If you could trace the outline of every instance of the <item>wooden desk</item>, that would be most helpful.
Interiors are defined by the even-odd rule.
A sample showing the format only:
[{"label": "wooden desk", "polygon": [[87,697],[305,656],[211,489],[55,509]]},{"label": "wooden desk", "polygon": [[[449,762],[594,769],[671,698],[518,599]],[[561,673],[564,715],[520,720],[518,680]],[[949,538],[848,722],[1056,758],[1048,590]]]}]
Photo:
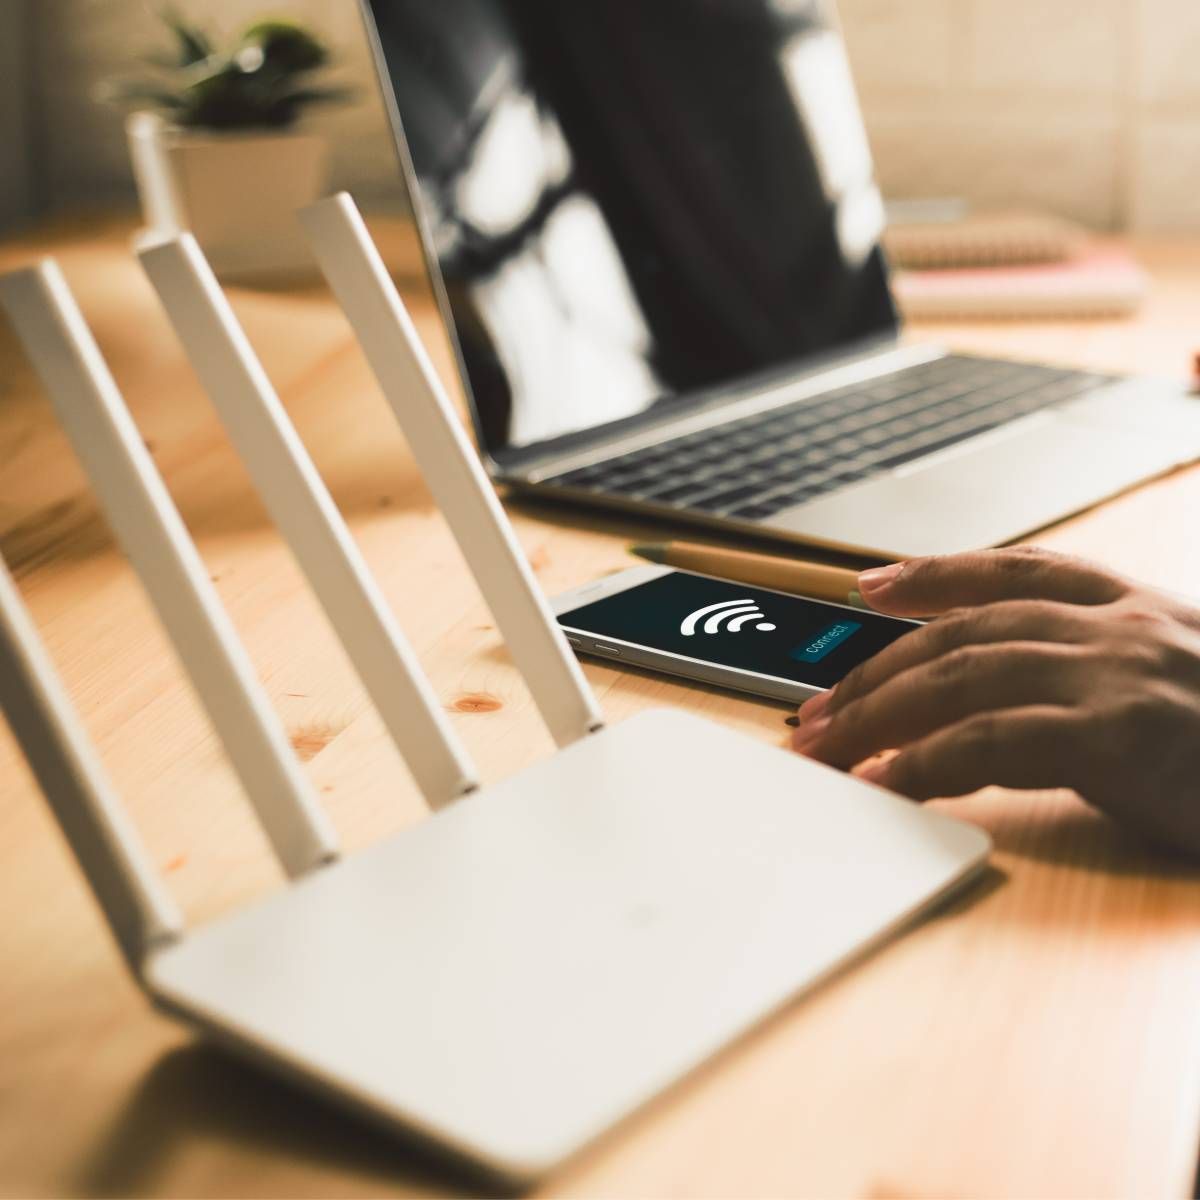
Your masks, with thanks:
[{"label": "wooden desk", "polygon": [[[994,876],[957,905],[771,1023],[544,1185],[546,1192],[584,1196],[1182,1196],[1192,1183],[1200,1124],[1200,873],[1156,861],[1070,797],[983,793],[956,810],[990,829],[997,842]],[[464,1185],[357,1123],[196,1043],[186,1031],[150,1012],[128,979],[6,730],[0,729],[0,1189],[9,1194],[360,1195],[454,1192]],[[114,550],[77,467],[7,329],[0,330],[0,545],[156,862],[194,922],[280,884],[259,832],[127,564]],[[423,817],[413,786],[249,486],[125,246],[125,226],[51,233],[0,248],[0,269],[53,250],[60,258],[301,757],[351,850]],[[317,289],[283,293],[234,292],[234,304],[468,745],[493,781],[549,750],[541,728],[340,315]],[[1144,316],[1128,323],[931,329],[958,344],[1092,365],[1179,372],[1200,336],[1200,245],[1143,245],[1159,286]],[[1156,483],[1042,536],[1164,585],[1200,594],[1200,470]],[[549,593],[626,564],[625,543],[652,526],[513,505],[521,539]],[[689,707],[771,742],[784,736],[781,708],[591,664],[586,670],[614,722],[651,703]],[[449,364],[432,309],[417,288],[413,305],[445,371]]]}]

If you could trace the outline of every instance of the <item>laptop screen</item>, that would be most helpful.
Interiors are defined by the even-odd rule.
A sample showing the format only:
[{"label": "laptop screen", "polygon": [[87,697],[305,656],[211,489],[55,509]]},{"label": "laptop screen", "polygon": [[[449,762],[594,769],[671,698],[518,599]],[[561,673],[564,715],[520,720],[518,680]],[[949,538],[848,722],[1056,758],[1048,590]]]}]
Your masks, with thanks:
[{"label": "laptop screen", "polygon": [[482,443],[494,457],[536,445],[798,369],[815,356],[894,328],[895,318],[879,246],[884,214],[842,43],[826,4],[811,0],[368,0],[417,190],[429,254],[438,264]]}]

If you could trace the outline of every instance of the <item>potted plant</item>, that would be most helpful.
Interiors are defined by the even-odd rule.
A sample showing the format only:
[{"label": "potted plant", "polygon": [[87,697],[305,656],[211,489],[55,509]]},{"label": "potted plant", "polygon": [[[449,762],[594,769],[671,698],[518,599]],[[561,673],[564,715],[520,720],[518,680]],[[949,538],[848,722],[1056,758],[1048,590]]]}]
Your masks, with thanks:
[{"label": "potted plant", "polygon": [[323,138],[296,129],[301,117],[315,106],[345,100],[352,94],[345,88],[321,85],[317,75],[330,64],[330,51],[318,35],[297,23],[277,19],[254,22],[222,46],[171,6],[159,10],[174,43],[170,54],[147,57],[145,75],[109,83],[106,98],[139,107],[127,117],[126,125],[134,174],[147,227],[141,237],[151,241],[187,230],[196,236],[217,272],[227,278],[285,274],[307,269],[309,260],[294,212],[319,197],[324,180],[327,147]]}]

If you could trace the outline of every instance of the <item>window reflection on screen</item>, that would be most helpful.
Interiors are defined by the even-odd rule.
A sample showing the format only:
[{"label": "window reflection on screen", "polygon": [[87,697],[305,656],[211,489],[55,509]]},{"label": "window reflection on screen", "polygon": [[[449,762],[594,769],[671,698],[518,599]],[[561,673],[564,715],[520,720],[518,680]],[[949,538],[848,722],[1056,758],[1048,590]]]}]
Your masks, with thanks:
[{"label": "window reflection on screen", "polygon": [[419,190],[417,201],[441,271],[484,444],[494,454],[539,443],[802,363],[806,357],[895,326],[878,246],[882,208],[842,45],[821,4],[799,0],[370,0]]}]

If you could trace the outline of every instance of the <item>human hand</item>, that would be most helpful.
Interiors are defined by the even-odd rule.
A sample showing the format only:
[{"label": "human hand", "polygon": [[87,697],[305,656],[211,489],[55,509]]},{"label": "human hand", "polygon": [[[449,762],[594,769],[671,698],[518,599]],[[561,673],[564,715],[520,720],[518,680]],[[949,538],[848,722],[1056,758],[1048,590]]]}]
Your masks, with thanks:
[{"label": "human hand", "polygon": [[1156,842],[1200,855],[1200,609],[1089,563],[1033,548],[1017,548],[921,559],[861,574],[860,593],[872,609],[898,616],[937,616],[851,672],[836,688],[803,705],[792,745],[801,753],[847,770],[884,750],[899,749],[889,761],[869,764],[859,774],[914,799],[961,796],[991,784],[1020,789],[1072,788],[1090,803]]}]

